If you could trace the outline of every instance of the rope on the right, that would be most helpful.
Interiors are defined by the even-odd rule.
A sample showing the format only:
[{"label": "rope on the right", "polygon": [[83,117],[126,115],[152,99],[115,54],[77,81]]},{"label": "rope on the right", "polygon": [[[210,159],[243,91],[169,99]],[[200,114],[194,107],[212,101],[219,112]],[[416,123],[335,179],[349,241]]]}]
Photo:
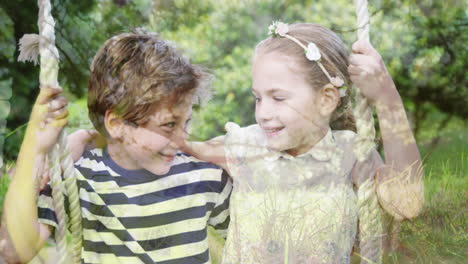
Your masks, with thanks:
[{"label": "rope on the right", "polygon": [[[365,182],[360,185],[357,193],[359,210],[359,242],[361,263],[382,263],[382,230],[381,209],[379,205],[376,190],[374,175],[371,175]],[[375,147],[375,131],[373,115],[373,109],[368,100],[360,92],[357,88],[355,94],[355,102],[354,115],[356,119],[357,135],[354,147],[354,151],[359,162],[363,162],[367,160],[372,151]],[[358,35],[358,40],[365,40],[369,41],[369,18],[367,4],[367,0],[355,0],[355,4],[357,17]]]},{"label": "rope on the right", "polygon": [[[368,100],[360,93],[359,89],[356,89],[354,115],[356,119],[357,134],[357,140],[355,146],[354,151],[359,161],[363,161],[367,159],[371,150],[375,148],[375,131],[373,115],[373,109]],[[356,8],[358,31],[358,40],[365,40],[369,41],[369,19],[367,5],[367,0],[355,0]]]}]

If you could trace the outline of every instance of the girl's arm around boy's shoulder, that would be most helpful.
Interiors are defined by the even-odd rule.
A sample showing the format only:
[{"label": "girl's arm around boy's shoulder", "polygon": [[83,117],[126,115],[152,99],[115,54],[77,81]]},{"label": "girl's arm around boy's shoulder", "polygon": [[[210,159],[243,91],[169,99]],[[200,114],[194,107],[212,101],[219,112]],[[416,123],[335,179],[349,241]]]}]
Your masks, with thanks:
[{"label": "girl's arm around boy's shoulder", "polygon": [[353,53],[350,58],[349,72],[352,81],[376,108],[382,137],[385,157],[385,166],[380,169],[377,174],[377,192],[381,205],[396,218],[411,218],[418,215],[424,205],[424,189],[422,163],[419,151],[406,114],[402,100],[394,83],[386,68],[382,58],[369,42],[359,41],[353,45]]},{"label": "girl's arm around boy's shoulder", "polygon": [[259,137],[260,130],[258,125],[251,125],[246,127],[242,127],[232,122],[228,122],[225,126],[227,133],[226,135],[216,137],[210,140],[202,142],[184,142],[184,146],[181,147],[183,151],[198,158],[215,164],[221,167],[227,171],[232,178],[234,176],[232,171],[235,162],[232,160],[241,157],[245,158],[246,155],[263,155],[256,152],[264,147],[256,141],[261,141],[261,137]]},{"label": "girl's arm around boy's shoulder", "polygon": [[199,142],[191,141],[186,142],[182,148],[182,152],[183,151],[201,160],[207,161],[217,165],[228,171],[227,164],[225,156],[225,152],[224,145],[225,136],[219,136],[212,139],[203,142]]},{"label": "girl's arm around boy's shoulder", "polygon": [[[182,151],[195,157],[198,159],[213,163],[221,167],[227,171],[227,167],[226,163],[224,145],[225,136],[219,136],[206,141],[187,141],[182,143],[178,143]],[[80,129],[69,135],[68,142],[72,156],[75,161],[79,159],[86,149],[92,149],[98,147],[104,147],[106,143],[104,137],[94,130],[88,130]]]}]

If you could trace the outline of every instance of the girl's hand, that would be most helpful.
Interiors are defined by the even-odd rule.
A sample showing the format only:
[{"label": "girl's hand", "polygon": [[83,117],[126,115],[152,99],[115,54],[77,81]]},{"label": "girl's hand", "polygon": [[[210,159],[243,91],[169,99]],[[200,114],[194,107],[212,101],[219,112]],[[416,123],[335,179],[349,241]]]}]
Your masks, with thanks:
[{"label": "girl's hand", "polygon": [[57,141],[59,134],[67,123],[68,111],[66,107],[67,105],[67,101],[61,94],[61,89],[49,87],[46,87],[41,89],[40,93],[37,99],[32,111],[29,125],[32,133],[35,133],[35,137],[37,141],[36,154],[46,154]]},{"label": "girl's hand", "polygon": [[396,90],[394,83],[387,70],[381,56],[368,41],[360,40],[353,44],[352,49],[353,53],[350,57],[349,61],[350,63],[348,69],[352,82],[360,89],[361,93],[373,103],[378,102],[386,98],[392,98]]}]

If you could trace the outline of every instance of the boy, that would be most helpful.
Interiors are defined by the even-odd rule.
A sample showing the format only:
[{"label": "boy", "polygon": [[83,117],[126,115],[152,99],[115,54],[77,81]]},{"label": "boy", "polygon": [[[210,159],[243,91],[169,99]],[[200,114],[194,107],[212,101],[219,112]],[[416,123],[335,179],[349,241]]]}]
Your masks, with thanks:
[{"label": "boy", "polygon": [[[89,116],[95,127],[107,140],[107,148],[86,151],[75,164],[78,177],[83,233],[82,263],[210,263],[207,236],[207,223],[225,233],[229,220],[228,212],[229,198],[232,187],[227,175],[218,167],[178,152],[177,142],[183,141],[187,124],[190,119],[192,102],[202,94],[207,76],[200,68],[189,63],[179,52],[155,35],[138,33],[118,35],[107,41],[94,58],[91,68],[88,97]],[[39,210],[35,212],[34,175],[41,175],[45,155],[55,143],[60,131],[66,123],[66,101],[53,89],[43,89],[31,115],[31,122],[20,153],[17,172],[10,186],[6,200],[8,230],[21,260],[26,261],[32,258],[57,225],[49,185],[41,192],[37,202]],[[22,197],[21,208],[14,204],[15,197]],[[35,160],[34,166],[27,164],[28,160]]]}]

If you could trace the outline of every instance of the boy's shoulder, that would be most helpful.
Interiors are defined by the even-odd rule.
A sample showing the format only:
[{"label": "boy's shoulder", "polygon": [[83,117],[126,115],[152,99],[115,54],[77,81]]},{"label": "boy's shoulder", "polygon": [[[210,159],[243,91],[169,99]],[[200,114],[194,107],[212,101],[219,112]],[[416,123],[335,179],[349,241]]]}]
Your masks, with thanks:
[{"label": "boy's shoulder", "polygon": [[119,170],[116,170],[116,164],[109,161],[108,155],[105,149],[100,148],[96,148],[84,151],[81,156],[74,164],[75,169],[81,172],[85,177],[88,176],[88,177],[97,173],[98,175],[105,174],[112,177],[116,176],[120,176]]},{"label": "boy's shoulder", "polygon": [[195,180],[201,182],[206,186],[209,186],[209,189],[216,190],[220,193],[226,188],[231,188],[229,176],[225,170],[218,166],[212,163],[200,160],[190,155],[185,153],[179,152],[176,156],[170,169],[169,174],[174,175],[187,175],[191,180]]},{"label": "boy's shoulder", "polygon": [[97,182],[110,181],[115,181],[117,178],[122,179],[129,179],[132,184],[138,183],[140,184],[153,182],[156,179],[170,178],[179,179],[191,179],[191,181],[205,181],[208,179],[218,182],[224,182],[226,173],[222,168],[212,163],[200,160],[190,155],[179,152],[175,157],[167,174],[163,175],[156,175],[143,169],[130,171],[122,168],[112,160],[105,149],[92,149],[84,152],[79,160],[75,163],[75,167],[86,180],[92,180]]},{"label": "boy's shoulder", "polygon": [[100,148],[94,148],[96,149],[85,150],[82,154],[79,159],[75,161],[75,166],[79,166],[81,164],[86,163],[90,161],[100,162],[104,159],[105,155],[105,150]]}]

